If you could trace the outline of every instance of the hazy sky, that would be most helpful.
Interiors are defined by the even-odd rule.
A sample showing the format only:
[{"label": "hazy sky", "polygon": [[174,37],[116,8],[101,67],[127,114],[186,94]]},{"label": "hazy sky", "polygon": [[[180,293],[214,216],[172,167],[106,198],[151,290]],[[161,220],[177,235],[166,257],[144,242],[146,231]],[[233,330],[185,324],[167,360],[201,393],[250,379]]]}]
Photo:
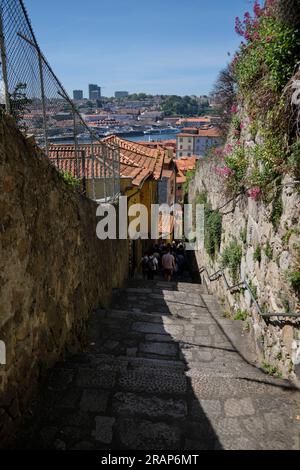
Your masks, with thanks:
[{"label": "hazy sky", "polygon": [[55,71],[67,89],[71,93],[73,89],[83,89],[86,97],[88,83],[96,83],[103,87],[103,95],[110,96],[117,90],[127,90],[131,92],[140,92],[172,94],[206,94],[210,91],[218,72],[228,61],[228,52],[233,52],[240,41],[234,30],[234,19],[249,8],[250,0],[172,0],[52,0],[48,2],[37,0],[24,0],[26,5],[40,46]]}]

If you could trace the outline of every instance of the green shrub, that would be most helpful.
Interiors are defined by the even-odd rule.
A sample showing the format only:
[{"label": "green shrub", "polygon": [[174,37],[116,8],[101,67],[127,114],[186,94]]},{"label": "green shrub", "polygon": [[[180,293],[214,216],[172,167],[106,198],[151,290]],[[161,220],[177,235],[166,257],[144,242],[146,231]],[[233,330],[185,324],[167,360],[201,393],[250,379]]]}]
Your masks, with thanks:
[{"label": "green shrub", "polygon": [[291,146],[289,150],[290,154],[289,153],[288,161],[290,168],[294,175],[296,179],[300,179],[300,142],[299,140]]},{"label": "green shrub", "polygon": [[279,176],[279,169],[282,161],[283,145],[282,139],[278,134],[274,137],[270,130],[263,130],[262,135],[264,140],[262,144],[257,144],[248,150],[248,160],[251,160],[253,168],[249,177],[249,186],[258,187],[264,192],[268,192],[269,188],[266,186]]},{"label": "green shrub", "polygon": [[282,195],[281,188],[278,188],[276,192],[275,196],[273,200],[271,216],[270,217],[270,221],[272,224],[275,230],[277,230],[280,224],[281,219],[283,212],[283,208]]},{"label": "green shrub", "polygon": [[291,286],[298,295],[300,294],[300,271],[288,271],[286,275],[287,280]]},{"label": "green shrub", "polygon": [[248,319],[249,315],[247,311],[246,310],[242,310],[238,309],[235,315],[234,319],[237,320],[242,321],[246,321]]},{"label": "green shrub", "polygon": [[295,65],[299,59],[299,31],[276,18],[271,16],[264,16],[260,18],[260,24],[257,31],[258,35],[258,39],[249,41],[247,47],[241,48],[239,58],[235,67],[239,90],[251,92],[254,85],[257,86],[257,80],[265,76],[271,90],[276,92],[280,92],[294,72]]},{"label": "green shrub", "polygon": [[236,115],[234,115],[232,119],[232,125],[233,129],[240,131],[241,127],[241,122],[240,118]]},{"label": "green shrub", "polygon": [[260,264],[262,259],[262,255],[261,248],[262,247],[258,246],[257,247],[255,250],[253,257],[254,261],[258,262]]},{"label": "green shrub", "polygon": [[196,173],[196,169],[192,170],[187,171],[186,176],[186,181],[183,186],[183,192],[185,196],[188,195],[189,189],[189,187],[194,178]]},{"label": "green shrub", "polygon": [[244,245],[247,243],[247,227],[245,227],[245,229],[240,232],[240,238]]},{"label": "green shrub", "polygon": [[239,193],[244,190],[245,180],[246,175],[248,166],[248,162],[244,146],[237,143],[232,146],[232,150],[226,155],[224,160],[228,169],[231,170],[231,174],[227,179],[226,185],[227,189],[230,194],[235,195]]},{"label": "green shrub", "polygon": [[233,281],[234,283],[238,282],[240,273],[239,275],[240,266],[242,258],[242,247],[238,244],[237,240],[233,239],[230,243],[224,250],[222,254],[222,268],[228,268]]},{"label": "green shrub", "polygon": [[71,173],[67,172],[61,172],[60,174],[62,179],[68,186],[74,190],[75,190],[79,189],[81,185],[81,181],[80,179],[76,179]]},{"label": "green shrub", "polygon": [[282,376],[281,372],[279,371],[278,367],[272,365],[266,362],[263,362],[262,364],[262,368],[266,374],[277,377],[277,378],[281,378]]},{"label": "green shrub", "polygon": [[299,235],[299,230],[295,228],[292,228],[287,231],[287,232],[283,237],[283,241],[287,246],[289,243],[290,239],[292,235]]},{"label": "green shrub", "polygon": [[268,241],[264,250],[266,257],[271,261],[273,258],[273,250],[269,242],[270,241]]}]

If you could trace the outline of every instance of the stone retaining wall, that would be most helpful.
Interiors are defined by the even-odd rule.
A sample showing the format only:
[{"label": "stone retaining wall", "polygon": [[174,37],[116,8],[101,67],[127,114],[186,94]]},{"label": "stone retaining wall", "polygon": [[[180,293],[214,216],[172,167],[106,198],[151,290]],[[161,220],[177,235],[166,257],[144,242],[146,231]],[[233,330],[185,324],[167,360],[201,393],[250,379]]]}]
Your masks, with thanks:
[{"label": "stone retaining wall", "polygon": [[[222,241],[219,255],[213,261],[205,251],[196,253],[198,267],[206,266],[212,274],[220,268],[221,259],[220,254],[233,238],[243,247],[243,255],[240,269],[241,279],[249,279],[257,290],[257,299],[260,306],[268,312],[300,312],[300,305],[299,298],[287,280],[287,272],[291,269],[295,269],[295,259],[299,258],[300,236],[300,197],[296,186],[292,185],[292,179],[287,176],[283,179],[282,198],[282,214],[277,231],[269,220],[272,212],[272,202],[266,205],[261,201],[256,201],[246,196],[240,197],[235,205],[231,203],[222,209],[223,217]],[[226,290],[223,281],[220,280],[209,285],[210,290],[216,293],[221,301],[227,306],[228,314],[234,315],[238,309],[248,312],[249,317],[245,323],[245,328],[249,329],[255,343],[258,357],[261,363],[273,366],[285,377],[295,380],[300,377],[300,323],[290,318],[283,321],[265,321],[257,313],[247,292],[233,295]],[[190,185],[189,198],[190,202],[195,200],[198,194],[205,193],[212,205],[213,209],[223,206],[229,198],[225,193],[224,179],[216,173],[215,168],[220,164],[220,160],[210,158],[201,161],[194,180]],[[255,260],[254,254],[259,246],[261,253],[261,262]],[[227,275],[230,280],[230,275],[227,270]]]},{"label": "stone retaining wall", "polygon": [[128,241],[99,241],[96,237],[96,205],[91,201],[73,192],[64,182],[43,154],[27,141],[16,129],[13,122],[0,116],[0,242],[1,246],[0,267],[0,339],[6,348],[6,365],[0,365],[0,439],[8,438],[15,428],[44,371],[55,363],[66,351],[75,352],[84,347],[86,336],[86,326],[90,313],[98,306],[108,306],[113,288],[120,287],[128,275]]}]

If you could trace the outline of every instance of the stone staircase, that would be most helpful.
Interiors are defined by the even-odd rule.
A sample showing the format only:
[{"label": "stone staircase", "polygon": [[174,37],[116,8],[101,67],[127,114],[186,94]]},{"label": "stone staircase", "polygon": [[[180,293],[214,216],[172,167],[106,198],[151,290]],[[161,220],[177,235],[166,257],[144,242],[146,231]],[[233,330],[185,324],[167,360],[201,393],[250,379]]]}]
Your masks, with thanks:
[{"label": "stone staircase", "polygon": [[91,319],[89,329],[89,347],[87,351],[58,364],[51,372],[36,401],[31,407],[15,444],[16,448],[93,450],[110,449],[178,450],[233,449],[299,449],[300,421],[299,393],[286,382],[267,376],[243,359],[226,332],[231,330],[232,322],[222,317],[222,310],[214,298],[208,294],[203,286],[186,282],[168,283],[161,281],[131,281],[125,289],[116,291],[111,309],[107,311],[98,310]]}]

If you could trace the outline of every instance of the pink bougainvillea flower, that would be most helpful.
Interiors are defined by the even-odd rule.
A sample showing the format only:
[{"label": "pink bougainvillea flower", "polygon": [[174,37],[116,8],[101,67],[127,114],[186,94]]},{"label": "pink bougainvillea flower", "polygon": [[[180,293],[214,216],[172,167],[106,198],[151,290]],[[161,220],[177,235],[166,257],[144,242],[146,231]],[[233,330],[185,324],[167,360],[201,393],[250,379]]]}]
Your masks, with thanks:
[{"label": "pink bougainvillea flower", "polygon": [[261,193],[261,188],[257,186],[258,187],[254,187],[249,190],[248,191],[248,196],[252,199],[257,200],[259,197]]},{"label": "pink bougainvillea flower", "polygon": [[232,153],[233,149],[233,145],[228,143],[225,147],[224,150],[224,155],[228,155]]},{"label": "pink bougainvillea flower", "polygon": [[262,16],[263,12],[263,7],[262,9],[258,0],[256,0],[254,4],[253,11],[256,17],[258,18]]},{"label": "pink bougainvillea flower", "polygon": [[234,104],[233,106],[232,104],[231,111],[232,114],[236,114],[238,112],[238,108],[236,104]]},{"label": "pink bougainvillea flower", "polygon": [[231,169],[227,167],[217,167],[216,166],[215,171],[218,175],[223,177],[227,179],[232,176],[234,175],[234,171]]}]

